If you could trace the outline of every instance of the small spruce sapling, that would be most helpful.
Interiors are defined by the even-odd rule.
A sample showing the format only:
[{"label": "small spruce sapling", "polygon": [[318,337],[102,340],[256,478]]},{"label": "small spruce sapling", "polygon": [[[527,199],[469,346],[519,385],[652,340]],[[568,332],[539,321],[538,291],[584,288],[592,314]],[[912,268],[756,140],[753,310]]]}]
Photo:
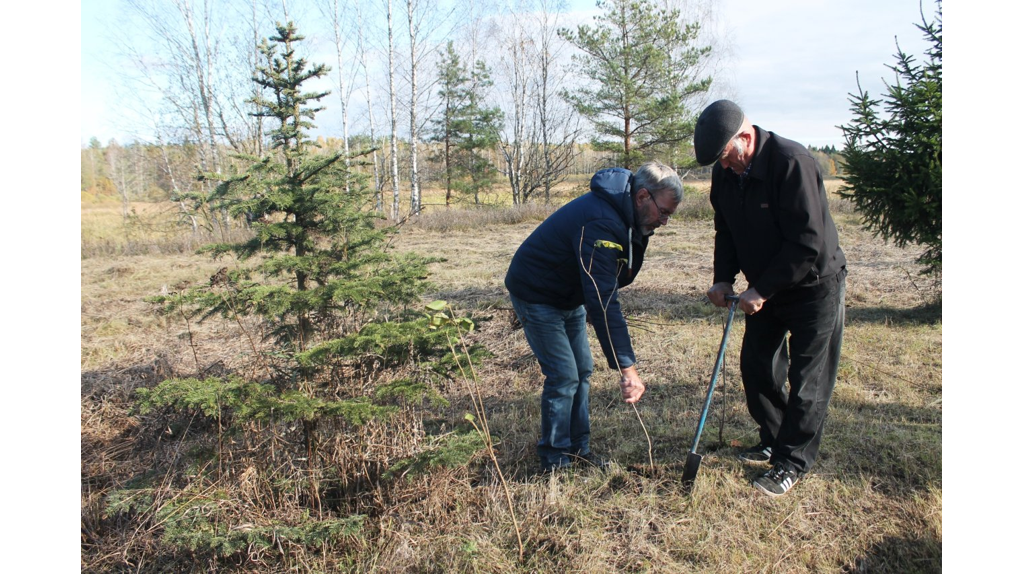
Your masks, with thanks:
[{"label": "small spruce sapling", "polygon": [[[200,250],[215,258],[232,257],[237,265],[223,268],[210,281],[171,295],[150,299],[163,305],[165,310],[202,320],[218,314],[236,324],[246,338],[255,365],[250,381],[233,376],[172,379],[139,394],[142,409],[202,410],[225,431],[258,432],[250,427],[231,427],[250,419],[269,423],[273,446],[281,429],[301,428],[309,486],[308,499],[320,510],[320,428],[321,424],[360,426],[372,419],[386,424],[395,407],[374,402],[396,402],[396,394],[377,393],[362,379],[352,381],[341,366],[370,358],[392,366],[446,353],[442,339],[422,337],[422,317],[409,308],[426,289],[427,265],[433,260],[413,255],[397,256],[389,252],[388,240],[395,228],[379,225],[380,215],[373,210],[373,194],[362,177],[346,168],[343,153],[323,153],[307,135],[325,92],[304,92],[306,82],[323,76],[329,69],[298,57],[297,45],[304,39],[291,23],[277,26],[277,33],[259,46],[264,60],[253,80],[263,91],[251,101],[257,115],[277,122],[267,156],[237,156],[249,163],[244,172],[233,175],[205,174],[221,181],[209,199],[211,207],[251,220],[252,237],[239,242],[208,245]],[[242,318],[255,318],[268,335],[255,337]],[[387,370],[371,370],[371,383],[383,378]],[[203,407],[210,399],[217,405],[216,413]],[[283,455],[274,448],[270,458]]]}]

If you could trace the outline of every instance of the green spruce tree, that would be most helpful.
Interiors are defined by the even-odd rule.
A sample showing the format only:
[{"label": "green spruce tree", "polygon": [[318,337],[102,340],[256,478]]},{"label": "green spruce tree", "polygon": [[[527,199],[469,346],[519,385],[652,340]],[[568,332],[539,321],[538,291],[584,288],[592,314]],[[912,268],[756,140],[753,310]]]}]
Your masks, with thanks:
[{"label": "green spruce tree", "polygon": [[[398,261],[382,249],[391,229],[375,225],[379,217],[372,209],[372,193],[361,179],[345,170],[344,153],[320,154],[316,143],[306,135],[319,108],[313,106],[329,92],[303,93],[302,84],[326,74],[330,69],[322,64],[310,66],[295,54],[295,44],[303,39],[291,24],[278,28],[278,34],[260,47],[266,61],[254,80],[267,92],[253,101],[260,115],[278,126],[270,132],[272,156],[248,158],[251,166],[245,173],[222,183],[214,197],[235,216],[253,220],[254,237],[246,242],[212,245],[206,249],[215,255],[231,252],[243,261],[257,259],[258,263],[231,276],[239,287],[240,307],[276,323],[276,333],[297,352],[305,352],[321,337],[314,324],[316,318],[327,318],[338,312],[412,303],[422,291],[426,260],[411,258]],[[281,278],[281,282],[249,282],[252,277]],[[345,192],[346,181],[353,185]]]},{"label": "green spruce tree", "polygon": [[896,82],[887,85],[886,94],[880,99],[871,98],[858,84],[858,94],[849,96],[854,117],[850,123],[841,127],[845,137],[843,195],[853,201],[869,229],[900,246],[915,242],[928,247],[918,261],[925,265],[925,273],[941,274],[942,158],[942,41],[941,2],[935,20],[917,25],[931,45],[921,62],[897,46],[896,64],[887,66],[897,74]]},{"label": "green spruce tree", "polygon": [[207,246],[208,254],[234,260],[204,284],[155,299],[185,321],[192,342],[192,317],[222,315],[244,335],[253,361],[237,367],[231,361],[224,374],[208,374],[193,344],[196,376],[166,380],[153,387],[138,388],[137,413],[160,429],[179,429],[174,457],[152,457],[162,467],[109,496],[108,511],[149,517],[148,527],[162,531],[162,542],[195,563],[226,566],[251,560],[252,549],[279,554],[273,562],[255,561],[255,569],[279,571],[294,563],[289,555],[293,549],[335,555],[353,550],[348,541],[362,529],[368,491],[383,492],[380,483],[407,458],[402,474],[441,465],[464,465],[489,443],[465,423],[461,432],[451,424],[437,440],[427,438],[422,420],[431,408],[448,406],[436,387],[480,359],[481,349],[461,340],[457,351],[452,343],[473,321],[439,316],[421,304],[429,260],[418,256],[395,257],[386,246],[393,227],[383,225],[365,180],[347,169],[343,153],[324,153],[307,135],[324,93],[305,93],[303,84],[328,72],[326,66],[310,65],[297,55],[296,44],[303,39],[289,22],[260,47],[265,62],[254,81],[265,91],[252,102],[272,127],[267,156],[238,156],[247,166],[243,173],[221,180],[209,202],[213,208],[251,219],[251,239]]},{"label": "green spruce tree", "polygon": [[[207,316],[218,314],[240,324],[239,316],[258,316],[277,342],[268,353],[260,350],[247,332],[260,380],[241,381],[237,378],[169,380],[153,391],[142,393],[148,406],[188,406],[174,397],[204,397],[202,404],[224,404],[241,420],[301,421],[308,463],[315,465],[318,423],[338,416],[355,425],[386,415],[386,404],[397,394],[407,398],[410,391],[428,396],[433,363],[445,356],[444,334],[430,331],[417,301],[426,288],[428,259],[413,255],[397,257],[385,248],[393,227],[379,226],[380,215],[373,210],[373,192],[359,176],[346,170],[343,153],[322,154],[307,134],[325,92],[303,92],[303,84],[328,72],[326,65],[310,65],[296,54],[296,44],[302,40],[291,23],[277,26],[277,35],[260,45],[265,61],[254,80],[266,91],[254,100],[258,115],[272,120],[271,147],[266,157],[238,156],[250,163],[245,172],[221,182],[210,202],[235,216],[251,219],[253,236],[244,242],[213,244],[202,249],[215,257],[234,256],[239,265],[223,269],[207,283],[177,295],[160,298],[168,310],[197,312]],[[400,380],[393,389],[366,390],[365,378],[350,380],[344,375],[368,360],[381,369],[422,359],[421,380]]]}]

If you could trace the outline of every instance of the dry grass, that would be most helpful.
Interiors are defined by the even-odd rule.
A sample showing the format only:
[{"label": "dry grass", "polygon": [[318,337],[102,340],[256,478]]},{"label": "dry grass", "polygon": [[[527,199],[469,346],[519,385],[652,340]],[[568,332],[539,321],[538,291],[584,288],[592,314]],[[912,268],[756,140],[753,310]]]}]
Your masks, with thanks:
[{"label": "dry grass", "polygon": [[126,217],[118,203],[90,203],[82,203],[81,246],[81,259],[127,255],[192,254],[200,246],[214,242],[236,241],[248,234],[245,225],[237,224],[227,228],[217,225],[210,225],[208,229],[201,226],[195,233],[184,233],[179,209],[172,203],[136,203],[131,205]]},{"label": "dry grass", "polygon": [[[654,442],[655,475],[646,470],[647,444],[632,409],[620,401],[614,372],[601,369],[594,376],[591,405],[594,449],[616,461],[609,473],[580,470],[543,478],[534,475],[541,375],[521,332],[514,329],[502,281],[509,259],[542,215],[465,209],[456,215],[433,214],[403,228],[395,247],[447,259],[432,266],[433,297],[482,316],[472,340],[484,344],[493,355],[479,370],[489,421],[514,498],[526,552],[522,562],[503,493],[492,469],[484,463],[366,487],[364,534],[321,553],[286,546],[235,560],[191,563],[160,541],[160,528],[138,516],[103,517],[105,496],[140,476],[175,443],[128,410],[131,389],[196,369],[182,321],[158,317],[142,299],[184,280],[202,281],[223,264],[190,255],[92,256],[82,260],[82,570],[160,570],[160,560],[179,569],[249,571],[460,572],[933,572],[941,570],[942,454],[942,332],[939,294],[917,275],[916,250],[889,247],[859,227],[855,214],[843,207],[835,211],[849,265],[847,329],[840,375],[817,468],[786,497],[771,501],[748,486],[756,471],[737,462],[734,453],[757,437],[739,391],[738,349],[744,322],[735,323],[724,379],[701,443],[705,456],[693,496],[683,496],[678,483],[721,334],[723,314],[706,303],[703,294],[711,279],[711,221],[698,215],[676,218],[653,237],[642,275],[622,293],[648,393],[638,407]],[[237,367],[248,350],[235,324],[214,322],[192,326],[202,367]],[[243,485],[268,478],[253,471],[226,493],[240,516],[263,517],[267,500],[245,498]],[[453,406],[433,425],[460,418],[470,405],[457,384],[447,391]]]},{"label": "dry grass", "polygon": [[528,204],[505,207],[495,206],[461,207],[428,209],[420,216],[411,221],[411,225],[418,229],[438,233],[445,233],[457,230],[464,231],[495,225],[508,225],[526,222],[531,222],[535,225],[542,221],[555,210],[555,205],[530,203]]}]

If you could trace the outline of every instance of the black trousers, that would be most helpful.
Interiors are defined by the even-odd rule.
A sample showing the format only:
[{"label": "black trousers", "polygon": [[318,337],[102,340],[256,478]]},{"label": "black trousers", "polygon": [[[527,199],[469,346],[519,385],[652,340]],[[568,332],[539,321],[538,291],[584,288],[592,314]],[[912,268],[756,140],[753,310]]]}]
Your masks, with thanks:
[{"label": "black trousers", "polygon": [[749,412],[759,426],[761,442],[773,446],[772,464],[781,463],[789,469],[804,473],[810,470],[818,456],[828,404],[834,390],[838,369],[845,315],[846,268],[835,276],[812,286],[793,288],[777,294],[765,303],[759,312],[746,317],[741,357],[741,374]]}]

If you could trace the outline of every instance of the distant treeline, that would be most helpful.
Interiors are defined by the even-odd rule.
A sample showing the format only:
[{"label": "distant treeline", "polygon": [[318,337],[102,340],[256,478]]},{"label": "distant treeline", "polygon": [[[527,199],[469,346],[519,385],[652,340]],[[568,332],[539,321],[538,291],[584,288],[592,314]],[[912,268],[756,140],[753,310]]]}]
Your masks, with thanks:
[{"label": "distant treeline", "polygon": [[[195,168],[199,147],[191,144],[169,144],[133,143],[122,145],[113,140],[104,144],[94,137],[81,151],[81,201],[167,201],[200,183],[203,177]],[[596,149],[593,144],[573,144],[572,159],[567,173],[571,176],[587,176],[600,169],[614,165],[616,156],[615,152]],[[440,157],[441,143],[419,143],[426,151],[419,167],[422,179],[427,186],[443,186],[444,167]],[[842,155],[833,145],[820,148],[808,146],[824,176],[831,177],[842,175]],[[710,176],[711,167],[689,168],[676,165],[685,179],[704,179]],[[342,150],[343,143],[339,138],[318,138],[323,154]],[[356,135],[350,137],[350,149],[355,150],[371,149],[369,137]],[[355,162],[355,170],[371,178],[373,161],[367,156]],[[400,140],[398,144],[400,168],[408,162],[408,142]],[[495,166],[500,161],[499,150],[494,148],[487,154]],[[391,160],[386,155],[388,147],[384,146],[377,161],[384,165]],[[492,191],[500,194],[509,183],[501,180]],[[385,179],[379,183],[385,188],[391,184]],[[224,150],[224,155],[228,157],[230,150]],[[245,164],[239,161],[235,168]]]}]

